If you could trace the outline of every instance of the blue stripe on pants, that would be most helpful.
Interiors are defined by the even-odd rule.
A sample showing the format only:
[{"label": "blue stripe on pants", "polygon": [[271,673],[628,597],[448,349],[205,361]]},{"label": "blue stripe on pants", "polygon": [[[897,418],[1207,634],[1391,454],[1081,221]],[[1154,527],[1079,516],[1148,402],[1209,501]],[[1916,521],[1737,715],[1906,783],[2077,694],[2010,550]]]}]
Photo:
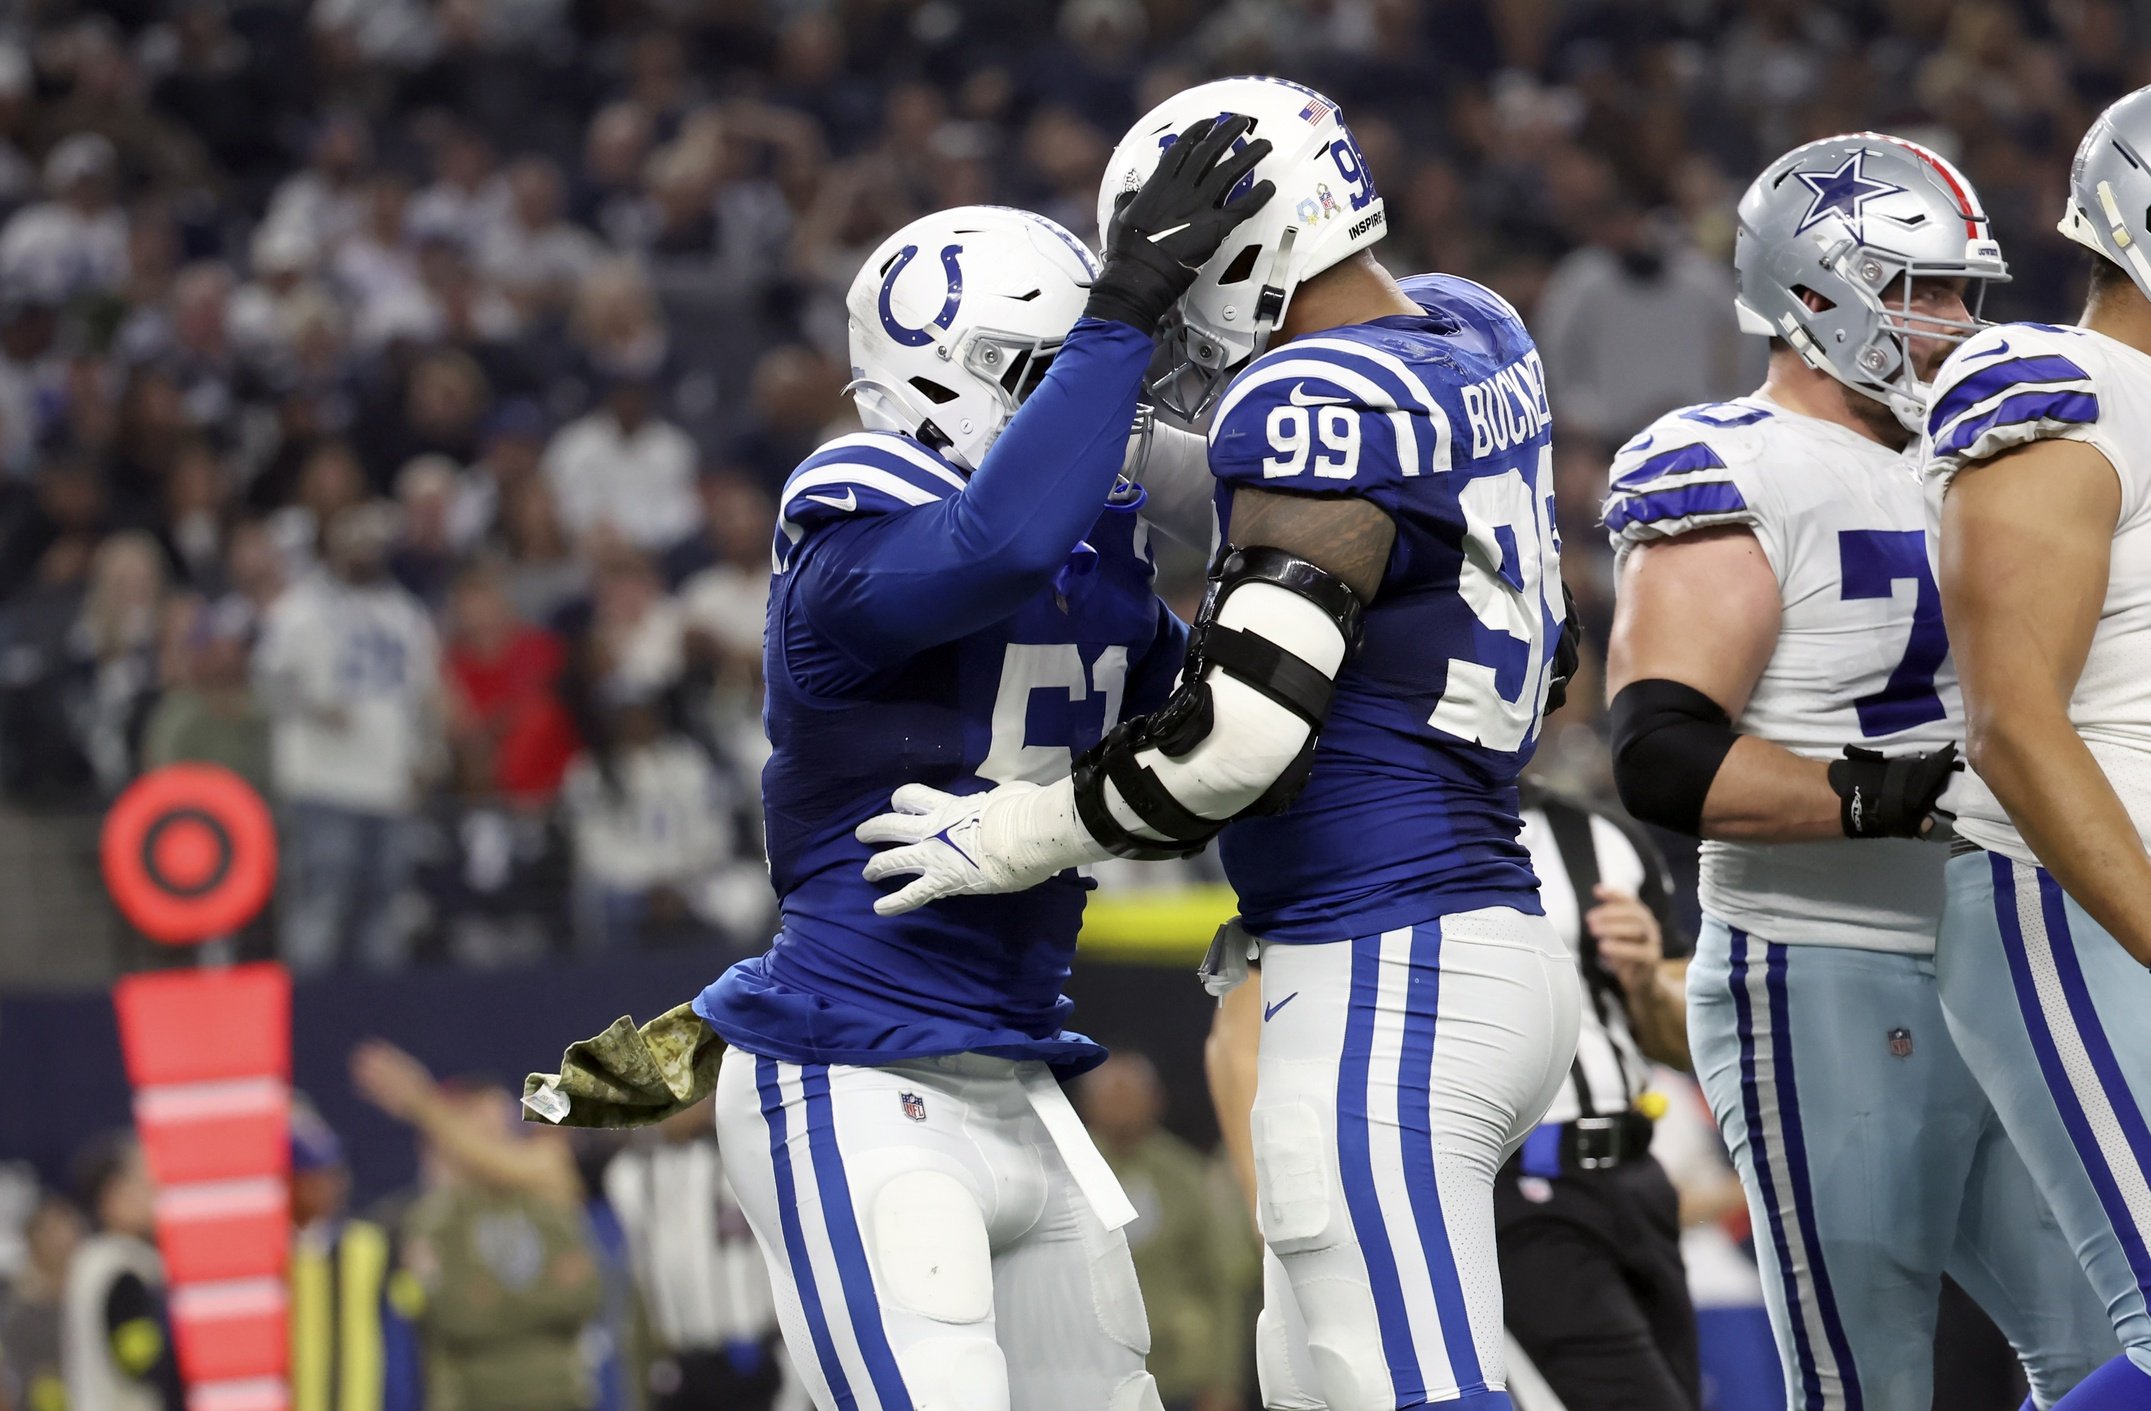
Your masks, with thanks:
[{"label": "blue stripe on pants", "polygon": [[785,1251],[809,1327],[816,1356],[837,1405],[850,1411],[857,1406],[830,1333],[799,1217],[797,1190],[787,1140],[787,1123],[776,1061],[759,1055],[755,1060],[756,1085],[761,1101],[761,1111],[769,1130],[771,1155]]},{"label": "blue stripe on pants", "polygon": [[889,1344],[834,1129],[827,1065],[804,1065],[801,1070],[808,1143],[823,1214],[855,1336],[883,1411],[907,1411],[912,1404]]},{"label": "blue stripe on pants", "polygon": [[1477,1355],[1469,1314],[1442,1212],[1434,1155],[1431,1088],[1439,999],[1441,932],[1439,922],[1417,926],[1412,930],[1398,1089],[1398,1119],[1406,1185],[1426,1264],[1451,1370],[1462,1392],[1484,1390],[1485,1380]]},{"label": "blue stripe on pants", "polygon": [[1340,1170],[1347,1208],[1368,1274],[1380,1335],[1397,1405],[1412,1405],[1424,1400],[1425,1390],[1394,1259],[1372,1173],[1368,1131],[1368,1078],[1379,991],[1381,937],[1371,936],[1352,940],[1352,981],[1337,1087],[1337,1134]]},{"label": "blue stripe on pants", "polygon": [[[2140,1287],[2151,1294],[2151,1258],[2090,1125],[2090,1119],[2070,1080],[2039,997],[2018,912],[2016,865],[2003,854],[1991,854],[1996,915],[2021,1014],[2050,1096]],[[2140,1166],[2151,1148],[2142,1116],[2119,1069],[2088,992],[2070,935],[2061,889],[2044,869],[2031,869],[2039,890],[2049,952],[2061,983],[2069,1015]]]},{"label": "blue stripe on pants", "polygon": [[1773,1048],[1773,1072],[1779,1116],[1785,1144],[1785,1163],[1791,1182],[1796,1214],[1808,1255],[1808,1271],[1831,1352],[1837,1366],[1847,1411],[1861,1411],[1863,1400],[1856,1369],[1831,1286],[1819,1234],[1808,1168],[1805,1139],[1799,1116],[1786,979],[1787,947],[1773,942],[1766,947],[1766,982],[1770,1007]]},{"label": "blue stripe on pants", "polygon": [[1743,1116],[1755,1178],[1761,1192],[1776,1258],[1784,1285],[1783,1295],[1805,1393],[1805,1411],[1822,1411],[1822,1388],[1806,1327],[1804,1305],[1795,1271],[1781,1206],[1769,1164],[1768,1143],[1763,1124],[1756,1060],[1754,1013],[1748,986],[1747,932],[1735,929],[1729,932],[1729,987],[1735,1008],[1740,1057]]}]

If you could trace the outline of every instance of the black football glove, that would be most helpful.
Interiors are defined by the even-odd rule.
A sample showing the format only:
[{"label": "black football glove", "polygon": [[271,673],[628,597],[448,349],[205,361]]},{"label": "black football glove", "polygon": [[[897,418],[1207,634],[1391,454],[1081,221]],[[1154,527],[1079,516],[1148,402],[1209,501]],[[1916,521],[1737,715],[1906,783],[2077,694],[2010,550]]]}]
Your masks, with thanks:
[{"label": "black football glove", "polygon": [[1237,199],[1227,199],[1238,182],[1271,151],[1271,142],[1256,138],[1234,153],[1232,144],[1253,126],[1253,120],[1240,114],[1191,124],[1161,156],[1158,166],[1139,189],[1119,196],[1106,238],[1104,266],[1093,285],[1085,313],[1090,318],[1120,321],[1151,335],[1234,227],[1272,198],[1275,184],[1264,179]]},{"label": "black football glove", "polygon": [[1573,594],[1564,580],[1563,585],[1565,613],[1552,659],[1552,676],[1542,716],[1549,715],[1565,706],[1567,686],[1579,669],[1582,628]]},{"label": "black football glove", "polygon": [[1890,757],[1858,746],[1846,746],[1845,758],[1828,764],[1828,781],[1841,800],[1841,821],[1844,833],[1852,838],[1919,837],[1952,775],[1960,767],[1957,746],[1952,744],[1931,753]]}]

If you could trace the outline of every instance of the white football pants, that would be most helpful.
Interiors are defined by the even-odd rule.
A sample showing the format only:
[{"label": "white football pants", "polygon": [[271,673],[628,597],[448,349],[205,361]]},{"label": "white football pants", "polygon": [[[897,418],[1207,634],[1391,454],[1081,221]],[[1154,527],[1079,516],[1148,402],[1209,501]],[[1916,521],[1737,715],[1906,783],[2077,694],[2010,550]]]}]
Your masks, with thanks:
[{"label": "white football pants", "polygon": [[818,1409],[833,1411],[1159,1411],[1157,1391],[1143,1364],[1150,1344],[1146,1315],[1125,1235],[1096,1212],[1126,1202],[1043,1065],[961,1054],[874,1067],[788,1064],[733,1048],[723,1057],[715,1115],[725,1167],[771,1271],[784,1339]]},{"label": "white football pants", "polygon": [[1573,959],[1543,918],[1491,907],[1347,941],[1262,947],[1263,1026],[1253,1118],[1260,1225],[1271,1256],[1257,1350],[1266,1407],[1325,1406],[1332,1411],[1382,1411],[1440,1403],[1491,1411],[1507,1407],[1500,1274],[1496,1256],[1492,1191],[1496,1170],[1537,1123],[1567,1076],[1577,1039],[1582,991]]}]

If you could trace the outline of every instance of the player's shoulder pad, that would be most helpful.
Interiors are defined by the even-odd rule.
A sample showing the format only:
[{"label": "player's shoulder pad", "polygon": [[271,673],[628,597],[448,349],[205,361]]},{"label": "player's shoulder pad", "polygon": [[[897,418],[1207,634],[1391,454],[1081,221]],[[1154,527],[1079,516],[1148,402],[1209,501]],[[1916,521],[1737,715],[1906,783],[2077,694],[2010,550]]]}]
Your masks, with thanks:
[{"label": "player's shoulder pad", "polygon": [[1451,466],[1451,419],[1425,370],[1358,326],[1297,339],[1260,355],[1232,382],[1213,417],[1210,432],[1210,465],[1217,478],[1252,486],[1387,499],[1406,478]]},{"label": "player's shoulder pad", "polygon": [[1782,414],[1758,402],[1739,400],[1686,407],[1666,414],[1616,451],[1610,472],[1610,483],[1602,518],[1615,544],[1636,543],[1724,525],[1753,525],[1759,521],[1759,504],[1743,482]]},{"label": "player's shoulder pad", "polygon": [[1484,341],[1486,357],[1499,364],[1507,364],[1528,353],[1535,346],[1522,317],[1510,302],[1491,288],[1461,276],[1443,273],[1430,273],[1411,276],[1399,281],[1400,290],[1430,316],[1455,324],[1457,336]]},{"label": "player's shoulder pad", "polygon": [[1956,348],[1937,375],[1928,405],[1922,473],[1944,477],[1965,466],[2039,439],[2060,438],[2083,439],[2101,415],[2095,376],[2101,362],[2096,341],[2082,330],[2046,324],[2020,323],[1989,326]]},{"label": "player's shoulder pad", "polygon": [[936,452],[911,437],[892,432],[864,431],[839,437],[821,446],[794,470],[782,489],[776,538],[777,561],[781,568],[791,550],[813,529],[824,524],[890,512],[936,501],[961,491],[966,481],[960,471]]}]

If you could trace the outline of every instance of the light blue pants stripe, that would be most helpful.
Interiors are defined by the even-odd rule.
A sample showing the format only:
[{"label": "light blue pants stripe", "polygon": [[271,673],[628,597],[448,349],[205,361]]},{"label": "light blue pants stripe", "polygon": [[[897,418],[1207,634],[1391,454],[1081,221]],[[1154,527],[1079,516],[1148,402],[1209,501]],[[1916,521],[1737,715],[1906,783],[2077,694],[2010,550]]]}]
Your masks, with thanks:
[{"label": "light blue pants stripe", "polygon": [[1942,1003],[1965,1059],[2015,1139],[2110,1316],[2113,1331],[2138,1366],[2151,1373],[2151,1255],[2151,1134],[2147,1134],[2141,1102],[2151,1096],[2151,975],[2062,892],[2049,873],[1995,854],[1977,853],[1951,859],[1939,954]]},{"label": "light blue pants stripe", "polygon": [[2016,1347],[2043,1407],[2116,1352],[2103,1308],[2070,1256],[2069,1245],[1952,1040],[1942,1012],[1935,965],[1923,958],[1843,947],[1774,945],[1707,918],[1689,980],[1689,1032],[1696,1068],[1747,1191],[1790,1411],[1929,1411],[1932,1399],[1932,1338],[1941,1276],[1948,1272],[1988,1310]]}]

